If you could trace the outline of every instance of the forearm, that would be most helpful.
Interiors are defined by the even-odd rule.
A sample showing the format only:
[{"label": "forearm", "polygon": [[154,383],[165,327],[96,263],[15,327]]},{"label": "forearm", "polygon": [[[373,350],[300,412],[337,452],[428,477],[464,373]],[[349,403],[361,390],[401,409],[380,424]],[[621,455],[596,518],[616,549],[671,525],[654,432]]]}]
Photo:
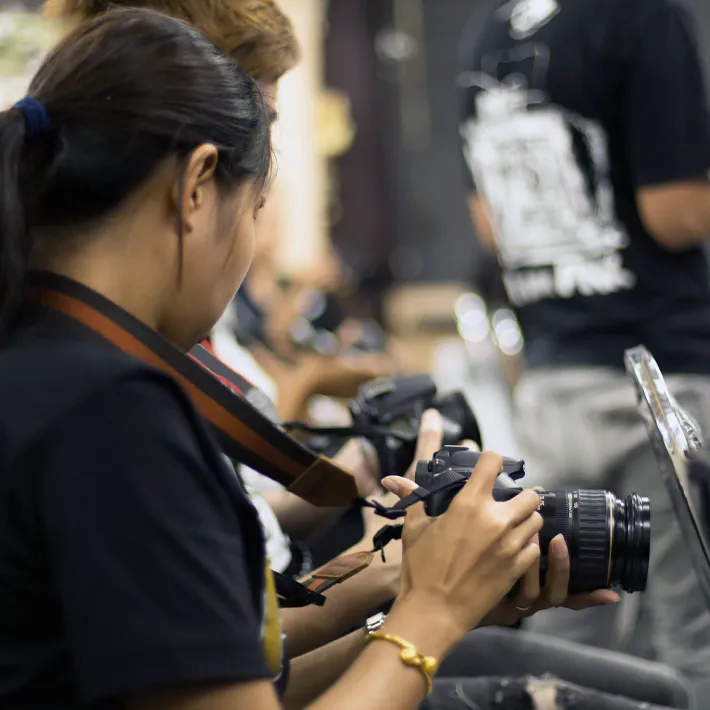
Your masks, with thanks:
[{"label": "forearm", "polygon": [[[424,697],[426,684],[420,671],[404,664],[401,658],[401,649],[389,642],[378,640],[366,645],[345,673],[312,704],[308,706],[308,710],[363,710],[416,710]],[[451,625],[430,600],[424,603],[410,599],[395,608],[388,618],[383,630],[387,633],[397,636],[413,644],[419,653],[441,660],[446,656],[459,640]]]},{"label": "forearm", "polygon": [[688,250],[710,239],[710,182],[705,178],[645,187],[638,189],[637,200],[639,211],[643,224],[655,241],[668,251],[675,252]]},{"label": "forearm", "polygon": [[474,228],[485,251],[492,256],[496,256],[498,250],[494,230],[493,223],[488,205],[478,194],[472,193],[469,197],[469,209]]},{"label": "forearm", "polygon": [[326,592],[327,602],[323,607],[312,606],[282,610],[282,618],[287,639],[289,656],[295,658],[330,643],[349,631],[396,596],[399,580],[399,565],[387,565],[376,555],[370,567]]},{"label": "forearm", "polygon": [[[348,508],[317,507],[286,491],[281,491],[265,495],[267,501],[274,511],[281,526],[288,534],[297,539],[304,540],[328,528],[345,512]],[[377,456],[358,439],[349,439],[334,457],[336,463],[354,474],[362,495],[367,495],[369,489],[363,493],[362,482],[365,479],[370,486],[374,488],[374,480],[370,471],[376,466],[368,461],[368,456]]]},{"label": "forearm", "polygon": [[307,405],[311,394],[295,382],[287,386],[280,388],[277,404],[277,411],[283,422],[303,421],[306,416]]},{"label": "forearm", "polygon": [[289,685],[284,700],[287,710],[301,710],[327,690],[339,679],[352,664],[366,645],[364,630],[358,630],[301,656],[291,662]]},{"label": "forearm", "polygon": [[336,521],[344,512],[345,508],[319,507],[315,506],[296,496],[286,491],[267,492],[264,497],[274,512],[282,528],[287,534],[296,539],[305,540],[323,530]]}]

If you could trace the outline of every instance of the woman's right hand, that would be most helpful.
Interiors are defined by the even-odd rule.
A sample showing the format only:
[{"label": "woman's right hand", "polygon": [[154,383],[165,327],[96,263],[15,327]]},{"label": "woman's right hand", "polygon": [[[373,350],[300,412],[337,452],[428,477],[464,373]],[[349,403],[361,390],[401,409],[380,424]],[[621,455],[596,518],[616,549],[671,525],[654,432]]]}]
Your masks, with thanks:
[{"label": "woman's right hand", "polygon": [[[419,599],[426,605],[436,606],[440,614],[445,615],[447,623],[459,636],[454,643],[477,625],[539,558],[540,549],[533,539],[544,523],[538,512],[538,496],[534,490],[526,490],[507,502],[495,502],[491,495],[497,475],[502,471],[502,456],[491,452],[484,452],[465,486],[452,501],[446,513],[436,518],[429,518],[421,502],[408,510],[404,526],[403,543],[402,584],[398,604],[410,599]],[[384,479],[383,484],[395,493],[399,490],[397,479]]]}]

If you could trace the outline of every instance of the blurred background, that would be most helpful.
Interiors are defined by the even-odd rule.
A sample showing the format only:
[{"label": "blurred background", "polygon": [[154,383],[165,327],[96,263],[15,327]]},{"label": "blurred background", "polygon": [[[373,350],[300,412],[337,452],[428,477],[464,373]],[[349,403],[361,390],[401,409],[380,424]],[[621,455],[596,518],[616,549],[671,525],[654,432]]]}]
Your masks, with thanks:
[{"label": "blurred background", "polygon": [[[458,138],[454,84],[459,36],[467,22],[475,25],[486,12],[487,0],[279,0],[292,20],[303,51],[303,61],[281,81],[277,135],[278,172],[261,232],[272,248],[271,259],[282,278],[308,281],[316,273],[341,285],[345,279],[352,285],[343,298],[345,313],[375,321],[394,337],[407,370],[431,370],[443,389],[464,388],[480,420],[486,446],[514,455],[518,452],[509,427],[509,399],[524,344],[514,316],[506,303],[496,264],[484,255],[474,234],[466,203]],[[6,105],[23,95],[28,77],[55,35],[34,13],[41,5],[40,0],[0,1],[0,100]],[[710,2],[691,0],[706,56],[710,61]]]}]

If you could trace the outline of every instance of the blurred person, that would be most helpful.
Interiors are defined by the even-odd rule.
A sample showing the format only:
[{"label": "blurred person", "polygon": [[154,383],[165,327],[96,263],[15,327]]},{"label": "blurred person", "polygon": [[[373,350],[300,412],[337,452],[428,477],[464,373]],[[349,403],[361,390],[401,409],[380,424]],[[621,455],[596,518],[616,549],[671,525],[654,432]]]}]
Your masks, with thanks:
[{"label": "blurred person", "polygon": [[515,392],[517,438],[525,454],[532,482],[551,489],[604,488],[621,495],[637,489],[652,498],[653,532],[648,592],[641,598],[650,617],[651,640],[644,644],[644,625],[635,625],[635,610],[625,601],[619,609],[591,610],[580,615],[539,616],[529,625],[532,629],[573,640],[657,656],[695,681],[700,699],[710,693],[710,611],[705,606],[624,369],[624,349],[644,343],[658,360],[676,397],[710,433],[710,291],[708,265],[701,245],[710,234],[710,118],[700,57],[689,14],[677,0],[516,0],[493,3],[478,33],[473,24],[464,34],[458,83],[461,102],[460,126],[473,221],[484,246],[499,258],[508,295],[516,309],[525,340],[526,369]]},{"label": "blurred person", "polygon": [[[418,506],[407,515],[398,601],[379,631],[353,634],[320,649],[315,674],[288,672],[275,593],[258,517],[235,473],[226,466],[209,426],[176,378],[123,350],[104,325],[144,334],[145,349],[187,353],[216,322],[246,274],[253,249],[256,215],[262,205],[272,165],[267,111],[257,85],[238,65],[187,23],[146,10],[117,10],[83,24],[65,38],[39,68],[26,97],[0,115],[0,387],[3,393],[0,423],[4,445],[0,474],[0,700],[2,707],[102,707],[135,710],[216,710],[234,708],[277,710],[284,687],[309,699],[297,706],[414,710],[430,688],[439,662],[476,626],[490,616],[544,607],[555,601],[539,591],[538,496],[529,490],[506,502],[494,502],[491,492],[503,459],[488,452],[445,515],[431,521]],[[585,604],[616,601],[612,591],[586,596]],[[87,320],[74,318],[67,300],[94,314]],[[562,570],[559,602],[565,602],[568,566]],[[503,599],[518,579],[522,582],[514,597]],[[569,562],[560,537],[558,559]]]}]

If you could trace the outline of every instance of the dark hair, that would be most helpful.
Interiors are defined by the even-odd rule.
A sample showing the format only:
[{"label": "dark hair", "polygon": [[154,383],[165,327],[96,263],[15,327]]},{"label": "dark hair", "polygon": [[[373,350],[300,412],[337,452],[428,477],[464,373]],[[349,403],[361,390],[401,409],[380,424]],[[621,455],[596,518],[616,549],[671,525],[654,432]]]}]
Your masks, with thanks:
[{"label": "dark hair", "polygon": [[220,151],[214,179],[226,190],[249,178],[262,185],[268,181],[271,165],[268,111],[256,83],[230,58],[188,24],[152,11],[132,9],[110,12],[78,27],[47,58],[35,76],[27,93],[45,107],[51,127],[40,137],[28,136],[25,115],[15,108],[0,114],[0,325],[6,324],[19,305],[31,255],[39,235],[52,243],[109,215],[170,155],[185,157],[200,144],[213,143]]}]

